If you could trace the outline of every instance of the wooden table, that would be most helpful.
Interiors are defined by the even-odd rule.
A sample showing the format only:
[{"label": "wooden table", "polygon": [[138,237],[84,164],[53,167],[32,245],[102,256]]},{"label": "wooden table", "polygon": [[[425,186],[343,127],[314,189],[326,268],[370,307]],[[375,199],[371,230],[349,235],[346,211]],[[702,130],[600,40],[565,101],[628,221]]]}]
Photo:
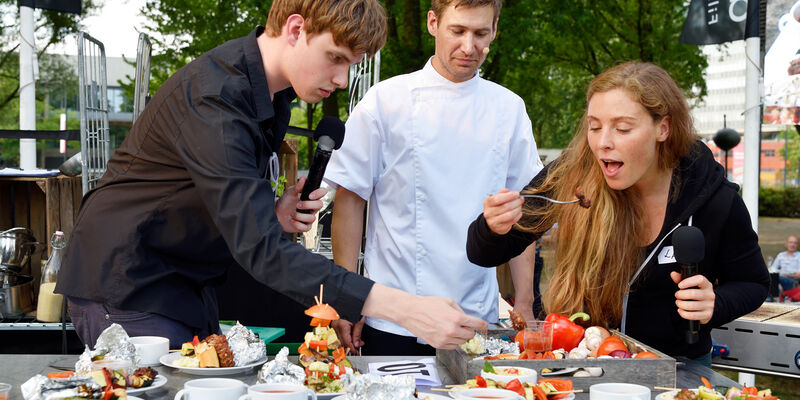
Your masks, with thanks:
[{"label": "wooden table", "polygon": [[[0,382],[9,383],[13,386],[10,399],[22,399],[20,385],[35,375],[58,371],[52,366],[61,367],[72,367],[77,359],[77,355],[0,355]],[[695,362],[678,358],[677,375],[678,387],[687,388],[696,388],[701,384],[700,377],[704,376],[714,385],[740,387],[735,382]],[[187,374],[165,366],[156,367],[160,375],[167,377],[167,382],[164,386],[135,395],[144,399],[173,399],[177,391],[181,389],[186,381],[204,377]],[[357,356],[349,358],[356,368],[361,371],[369,371],[368,365],[371,362],[407,360],[415,360],[426,357],[397,356]],[[227,377],[238,379],[249,385],[256,383],[258,368],[247,372],[228,376]],[[443,384],[453,384],[454,382],[443,365],[437,362],[437,368]],[[588,388],[577,388],[586,392],[577,394],[576,399],[589,399]],[[419,392],[430,392],[430,387],[418,387]],[[290,357],[291,361],[296,362],[296,357]],[[653,397],[660,392],[654,391]]]}]

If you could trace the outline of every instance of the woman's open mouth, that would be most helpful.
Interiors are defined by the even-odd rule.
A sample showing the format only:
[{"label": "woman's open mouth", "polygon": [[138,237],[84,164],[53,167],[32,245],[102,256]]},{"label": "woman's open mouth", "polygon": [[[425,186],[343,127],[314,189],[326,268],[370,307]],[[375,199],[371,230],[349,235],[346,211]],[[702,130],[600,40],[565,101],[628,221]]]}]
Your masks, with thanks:
[{"label": "woman's open mouth", "polygon": [[613,177],[617,175],[620,171],[624,164],[623,162],[615,160],[607,159],[600,159],[604,174],[609,177]]}]

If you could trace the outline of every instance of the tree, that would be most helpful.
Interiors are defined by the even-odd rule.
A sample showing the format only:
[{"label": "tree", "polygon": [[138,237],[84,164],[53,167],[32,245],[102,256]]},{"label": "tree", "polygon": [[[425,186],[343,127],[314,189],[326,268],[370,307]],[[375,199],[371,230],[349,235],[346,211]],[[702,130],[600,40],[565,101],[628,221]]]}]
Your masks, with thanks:
[{"label": "tree", "polygon": [[[0,0],[0,13],[4,16],[0,25],[0,111],[18,98],[19,86],[18,58],[19,38],[19,8],[16,0]],[[40,59],[52,45],[61,41],[68,35],[78,33],[82,27],[80,21],[83,16],[47,10],[35,9],[35,42],[37,55]],[[84,15],[94,12],[98,6],[98,0],[83,0],[82,7]]]},{"label": "tree", "polygon": [[539,147],[564,147],[570,139],[585,106],[585,88],[594,76],[613,65],[630,60],[654,62],[667,70],[690,99],[702,97],[707,93],[702,73],[708,64],[698,47],[680,44],[678,40],[686,13],[686,3],[666,0],[585,0],[565,2],[558,0],[507,0],[499,24],[499,34],[484,68],[484,77],[502,84],[522,96],[527,105]]},{"label": "tree", "polygon": [[[618,63],[629,60],[650,61],[665,67],[690,99],[700,99],[707,93],[702,73],[707,64],[698,46],[681,45],[678,40],[686,13],[687,2],[661,0],[505,0],[498,28],[498,35],[482,68],[482,76],[510,89],[522,97],[527,105],[535,136],[540,147],[563,147],[568,143],[585,107],[585,86],[598,73]],[[153,87],[156,87],[185,63],[227,40],[246,35],[257,24],[264,24],[271,2],[255,0],[149,0],[143,12],[151,22],[146,29],[167,39],[153,41],[157,55],[153,59]],[[383,0],[388,15],[387,42],[382,52],[381,79],[419,69],[434,52],[433,41],[426,28],[426,17],[430,0]],[[322,106],[325,115],[344,114],[343,105],[332,95]]]}]

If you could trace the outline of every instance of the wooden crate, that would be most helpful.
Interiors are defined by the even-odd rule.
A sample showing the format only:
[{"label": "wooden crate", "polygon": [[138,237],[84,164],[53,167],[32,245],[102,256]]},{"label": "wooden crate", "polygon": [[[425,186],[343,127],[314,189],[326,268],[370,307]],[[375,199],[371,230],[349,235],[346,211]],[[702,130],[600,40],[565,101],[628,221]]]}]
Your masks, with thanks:
[{"label": "wooden crate", "polygon": [[[38,282],[41,270],[41,261],[46,259],[49,253],[49,240],[53,233],[59,230],[64,232],[68,241],[75,222],[82,197],[81,176],[69,177],[61,175],[54,177],[0,177],[0,231],[16,227],[26,227],[30,229],[37,240],[45,250],[36,252],[31,258],[30,269],[26,268],[23,272],[34,276],[34,282]],[[37,291],[39,285],[34,285]]]},{"label": "wooden crate", "polygon": [[[556,378],[564,378],[572,380],[576,389],[588,390],[591,385],[604,382],[633,383],[647,386],[676,387],[676,360],[625,335],[617,334],[636,349],[650,351],[657,354],[660,358],[640,359],[572,359],[550,360],[493,360],[487,361],[494,366],[502,366],[523,367],[535,370],[539,373],[545,368],[553,369],[570,368],[600,367],[604,370],[601,376],[591,377],[552,376]],[[448,370],[455,381],[461,384],[479,374],[483,368],[486,361],[482,359],[475,359],[458,348],[457,350],[437,350],[437,358]],[[506,336],[513,338],[516,332],[511,330],[489,330],[489,337],[499,337]]]}]

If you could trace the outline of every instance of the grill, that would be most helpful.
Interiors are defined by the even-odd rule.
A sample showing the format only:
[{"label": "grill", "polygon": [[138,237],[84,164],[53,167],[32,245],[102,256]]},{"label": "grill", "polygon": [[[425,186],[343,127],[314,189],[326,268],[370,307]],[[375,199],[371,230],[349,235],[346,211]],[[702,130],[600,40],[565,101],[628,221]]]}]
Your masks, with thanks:
[{"label": "grill", "polygon": [[713,366],[745,372],[792,377],[800,377],[800,305],[773,303],[766,302],[755,311],[718,328],[713,329],[711,333],[713,340],[719,344],[728,346],[730,352],[726,355],[714,358]]},{"label": "grill", "polygon": [[[9,330],[54,330],[52,331],[62,330],[62,323],[46,323],[38,322],[33,316],[19,316],[21,317],[0,318],[0,331]],[[65,330],[74,330],[74,325],[70,322],[65,324]]]}]

